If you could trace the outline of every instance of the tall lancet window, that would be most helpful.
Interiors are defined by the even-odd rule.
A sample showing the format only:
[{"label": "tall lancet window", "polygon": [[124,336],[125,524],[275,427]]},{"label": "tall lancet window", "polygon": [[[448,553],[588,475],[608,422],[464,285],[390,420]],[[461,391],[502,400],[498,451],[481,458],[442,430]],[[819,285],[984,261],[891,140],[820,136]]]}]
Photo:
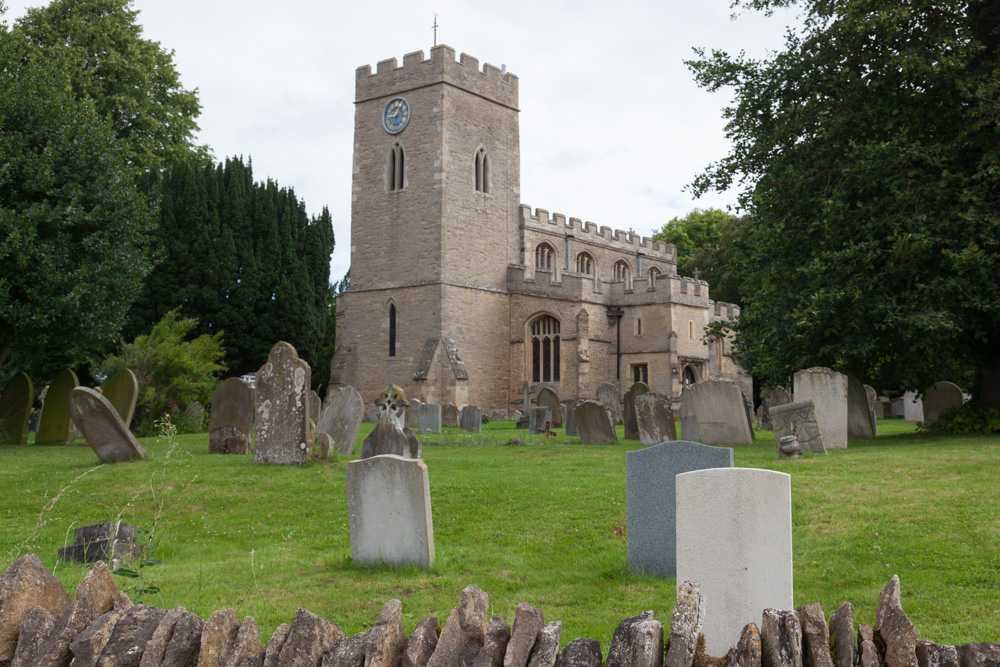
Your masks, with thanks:
[{"label": "tall lancet window", "polygon": [[533,321],[529,327],[531,344],[531,377],[533,382],[540,383],[558,383],[560,379],[560,322],[550,315],[544,315]]},{"label": "tall lancet window", "polygon": [[402,145],[397,141],[391,146],[388,158],[387,181],[389,191],[402,190],[404,186],[405,168],[405,164],[404,151]]},{"label": "tall lancet window", "polygon": [[477,192],[490,193],[490,161],[485,149],[480,148],[477,152],[474,159],[475,181],[475,188]]},{"label": "tall lancet window", "polygon": [[389,313],[389,356],[392,357],[396,356],[396,342],[397,320],[396,308],[394,304],[390,304]]}]

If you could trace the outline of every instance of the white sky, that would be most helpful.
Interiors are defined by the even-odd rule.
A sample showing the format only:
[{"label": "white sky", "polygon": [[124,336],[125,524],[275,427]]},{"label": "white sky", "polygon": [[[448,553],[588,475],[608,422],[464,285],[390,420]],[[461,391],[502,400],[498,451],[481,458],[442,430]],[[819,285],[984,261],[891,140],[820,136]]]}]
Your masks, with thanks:
[{"label": "white sky", "polygon": [[[732,22],[728,0],[524,1],[497,3],[450,0],[365,2],[298,0],[134,0],[146,37],[173,51],[184,88],[198,88],[202,107],[199,141],[209,145],[218,160],[233,155],[252,156],[256,179],[273,178],[283,186],[292,186],[313,215],[328,205],[334,222],[336,247],[331,266],[331,280],[340,280],[350,265],[350,206],[355,68],[385,59],[423,49],[426,57],[433,42],[433,13],[439,13],[438,41],[519,76],[522,203],[647,236],[672,217],[700,208],[734,206],[736,194],[708,195],[696,201],[683,189],[701,169],[727,153],[720,108],[729,102],[729,92],[710,94],[696,87],[683,63],[697,46],[761,56],[782,46],[785,26],[795,19],[788,11],[770,17],[745,13]],[[41,0],[6,0],[8,25]]]}]

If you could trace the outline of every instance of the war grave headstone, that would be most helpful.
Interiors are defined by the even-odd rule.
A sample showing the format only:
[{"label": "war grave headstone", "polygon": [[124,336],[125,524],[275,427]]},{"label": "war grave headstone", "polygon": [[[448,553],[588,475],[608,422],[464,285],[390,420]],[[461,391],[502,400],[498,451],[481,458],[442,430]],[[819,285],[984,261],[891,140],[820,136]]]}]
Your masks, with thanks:
[{"label": "war grave headstone", "polygon": [[955,384],[945,381],[939,381],[926,391],[924,399],[924,423],[928,425],[937,421],[942,411],[949,408],[962,406],[964,399],[963,391]]},{"label": "war grave headstone", "polygon": [[209,451],[224,454],[247,454],[251,452],[253,426],[255,408],[254,389],[241,379],[236,377],[231,377],[219,384],[213,391],[209,429]]},{"label": "war grave headstone", "polygon": [[791,496],[789,474],[767,470],[744,468],[715,468],[678,474],[676,478],[677,582],[696,581],[705,600],[710,600],[711,610],[705,617],[702,631],[705,637],[707,654],[717,656],[725,655],[734,640],[748,623],[759,623],[764,608],[793,609]]},{"label": "war grave headstone", "polygon": [[654,392],[636,396],[635,407],[640,443],[647,446],[654,445],[667,441],[676,440],[676,428],[671,407],[670,397]]},{"label": "war grave headstone", "polygon": [[349,516],[352,558],[354,563],[432,566],[434,559],[434,540],[427,466],[421,461],[390,455],[381,455],[347,463],[346,487]]},{"label": "war grave headstone", "polygon": [[391,385],[382,392],[376,402],[378,417],[377,425],[362,443],[361,459],[367,459],[375,456],[392,455],[407,458],[414,458],[414,444],[419,450],[419,441],[413,433],[412,429],[403,426],[407,408],[409,404],[404,391],[396,385]]},{"label": "war grave headstone", "polygon": [[480,409],[475,406],[466,406],[461,409],[459,424],[462,431],[473,433],[480,433],[482,428],[482,417]]},{"label": "war grave headstone", "polygon": [[317,431],[325,433],[331,437],[335,451],[342,455],[349,455],[353,452],[364,413],[364,403],[358,391],[349,385],[337,390],[331,397],[328,393],[327,399],[324,403],[317,426]]},{"label": "war grave headstone", "polygon": [[538,393],[536,397],[536,406],[541,407],[548,407],[551,415],[551,426],[554,428],[563,426],[563,418],[562,407],[558,396],[551,388],[543,387]]},{"label": "war grave headstone", "polygon": [[916,422],[924,421],[924,410],[923,399],[919,397],[917,393],[912,391],[908,391],[904,393],[902,402],[903,410],[903,416],[905,421]]},{"label": "war grave headstone", "polygon": [[848,387],[847,400],[848,404],[847,421],[847,433],[848,439],[870,439],[875,437],[877,430],[874,413],[869,400],[869,395],[862,382],[848,373],[847,377]]},{"label": "war grave headstone", "polygon": [[809,400],[813,401],[817,420],[827,449],[845,449],[848,444],[848,381],[846,376],[824,367],[814,367],[796,372],[794,376],[794,400],[798,402]]},{"label": "war grave headstone", "polygon": [[75,440],[76,432],[72,427],[72,420],[69,413],[69,393],[79,384],[77,376],[72,370],[66,369],[60,371],[48,386],[42,408],[37,432],[35,438],[35,444],[42,445],[66,445],[71,443]]},{"label": "war grave headstone", "polygon": [[760,430],[773,430],[769,413],[770,408],[780,405],[782,405],[792,402],[787,392],[783,387],[779,387],[772,389],[764,389],[760,392],[761,402],[757,415],[757,425]]},{"label": "war grave headstone", "polygon": [[135,375],[129,368],[124,368],[108,379],[102,388],[102,393],[118,412],[127,428],[130,428],[134,414],[138,393],[138,383]]},{"label": "war grave headstone", "polygon": [[125,424],[118,412],[106,397],[95,390],[85,387],[76,387],[70,393],[68,404],[70,414],[77,427],[100,460],[106,462],[122,462],[137,458],[147,458],[147,454]]},{"label": "war grave headstone", "polygon": [[635,382],[630,386],[625,395],[623,402],[623,411],[622,418],[624,425],[624,439],[629,440],[638,440],[639,438],[637,419],[635,409],[635,398],[640,395],[649,393],[651,390],[647,384],[642,382]]},{"label": "war grave headstone", "polygon": [[272,349],[265,364],[255,374],[255,431],[254,462],[263,464],[300,465],[307,463],[311,455],[309,416],[311,370],[307,362],[299,358],[294,347],[286,342],[280,341]]},{"label": "war grave headstone", "polygon": [[655,445],[649,448],[626,453],[628,563],[629,571],[634,574],[651,574],[673,579],[676,574],[676,491],[675,478],[677,474],[709,468],[731,468],[734,464],[733,449],[726,447],[714,447],[686,441],[673,441]]},{"label": "war grave headstone", "polygon": [[550,408],[546,406],[541,406],[532,408],[529,414],[530,421],[529,428],[530,433],[535,434],[545,432],[552,423],[552,417]]},{"label": "war grave headstone", "polygon": [[827,454],[821,428],[816,418],[814,405],[811,399],[804,401],[791,403],[773,407],[770,411],[774,434],[780,450],[782,437],[795,435],[804,451]]},{"label": "war grave headstone", "polygon": [[596,445],[617,443],[617,436],[607,410],[603,404],[593,401],[582,401],[574,409],[578,429],[582,444],[591,444]]},{"label": "war grave headstone", "polygon": [[682,388],[680,400],[679,412],[681,428],[680,436],[689,441],[700,441],[700,435],[697,418],[694,409],[693,399],[691,389],[691,385]]},{"label": "war grave headstone", "polygon": [[570,436],[579,436],[579,428],[574,410],[583,401],[578,399],[573,401],[572,401],[566,405],[565,435]]},{"label": "war grave headstone", "polygon": [[27,444],[28,436],[28,426],[34,395],[32,382],[26,374],[19,372],[8,381],[0,395],[0,444]]},{"label": "war grave headstone", "polygon": [[110,563],[113,558],[122,558],[128,560],[141,557],[145,548],[137,542],[137,527],[117,522],[105,522],[98,524],[75,528],[73,545],[58,549],[57,556],[58,561],[67,562],[94,563],[100,560]]},{"label": "war grave headstone", "polygon": [[733,445],[752,444],[753,434],[747,419],[745,405],[742,392],[736,384],[727,380],[704,380],[688,387],[694,414],[697,420],[698,440],[704,444],[716,445],[721,444]]},{"label": "war grave headstone", "polygon": [[459,414],[460,416],[460,409],[455,405],[449,402],[441,405],[441,423],[442,427],[454,427],[460,425]]},{"label": "war grave headstone", "polygon": [[622,423],[621,405],[620,398],[617,386],[613,383],[606,382],[600,384],[597,388],[597,402],[601,403],[610,411],[612,419],[616,425]]}]

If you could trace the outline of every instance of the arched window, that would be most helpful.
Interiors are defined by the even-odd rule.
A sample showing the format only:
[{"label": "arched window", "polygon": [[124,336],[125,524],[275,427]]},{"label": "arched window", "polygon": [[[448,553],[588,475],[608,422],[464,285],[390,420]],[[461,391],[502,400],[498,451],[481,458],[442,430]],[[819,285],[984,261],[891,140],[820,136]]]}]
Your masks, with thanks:
[{"label": "arched window", "polygon": [[648,273],[651,286],[654,285],[657,278],[662,273],[659,269],[655,267],[651,267]]},{"label": "arched window", "polygon": [[550,315],[543,315],[535,320],[530,324],[529,331],[531,350],[531,377],[533,382],[540,383],[558,383],[560,379],[560,322]]},{"label": "arched window", "polygon": [[393,143],[390,149],[389,156],[387,174],[387,183],[389,191],[402,190],[404,186],[405,167],[404,160],[404,153],[402,145],[398,141]]},{"label": "arched window", "polygon": [[481,192],[490,193],[490,161],[485,149],[481,148],[477,152],[475,158],[475,190]]},{"label": "arched window", "polygon": [[618,260],[614,266],[614,280],[627,283],[629,279],[630,269],[628,263],[623,260]]},{"label": "arched window", "polygon": [[583,252],[577,256],[577,272],[587,275],[593,275],[594,265],[594,259],[589,253]]},{"label": "arched window", "polygon": [[552,269],[553,263],[554,251],[552,247],[546,243],[541,243],[536,247],[535,256],[535,267],[538,269]]},{"label": "arched window", "polygon": [[396,309],[394,304],[390,304],[389,311],[389,356],[392,357],[396,356],[396,340],[397,316]]},{"label": "arched window", "polygon": [[691,366],[688,365],[684,367],[683,374],[683,384],[686,386],[695,384],[697,381],[697,377],[695,372]]}]

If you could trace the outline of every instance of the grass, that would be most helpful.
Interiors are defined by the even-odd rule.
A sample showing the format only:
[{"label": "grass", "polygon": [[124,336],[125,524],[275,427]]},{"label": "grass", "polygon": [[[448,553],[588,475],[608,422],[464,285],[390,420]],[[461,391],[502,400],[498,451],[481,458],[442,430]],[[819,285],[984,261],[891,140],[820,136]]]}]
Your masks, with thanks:
[{"label": "grass", "polygon": [[[0,447],[0,570],[20,555],[35,552],[71,591],[89,568],[56,563],[56,549],[72,541],[72,528],[115,518],[149,528],[156,513],[151,492],[164,472],[159,566],[147,570],[147,582],[161,587],[160,599],[146,600],[165,608],[182,605],[203,617],[222,607],[255,617],[266,637],[301,606],[340,624],[347,634],[361,631],[376,622],[380,605],[394,596],[402,599],[407,633],[424,616],[434,614],[442,625],[466,584],[477,583],[489,596],[492,611],[512,622],[516,605],[524,600],[543,610],[546,620],[563,620],[562,644],[580,636],[599,639],[605,651],[619,620],[649,609],[667,626],[675,599],[675,581],[626,574],[625,452],[641,447],[636,441],[609,446],[580,446],[576,438],[531,436],[525,446],[469,445],[473,440],[498,444],[526,436],[509,422],[493,422],[475,439],[452,428],[423,448],[429,470],[437,560],[432,570],[355,567],[351,561],[343,459],[291,468],[253,465],[251,456],[209,455],[206,434],[180,436],[167,466],[162,465],[168,446],[166,439],[142,439],[151,459],[96,468],[96,459],[88,447]],[[894,573],[901,577],[904,608],[922,637],[946,644],[1000,640],[1000,437],[941,437],[915,433],[912,423],[885,419],[875,440],[851,442],[849,449],[793,461],[778,459],[772,433],[759,432],[754,446],[734,447],[736,465],[778,470],[792,474],[795,604],[820,602],[829,616],[841,602],[852,601],[858,622],[872,623],[879,591]],[[365,424],[355,451],[372,426]]]}]

